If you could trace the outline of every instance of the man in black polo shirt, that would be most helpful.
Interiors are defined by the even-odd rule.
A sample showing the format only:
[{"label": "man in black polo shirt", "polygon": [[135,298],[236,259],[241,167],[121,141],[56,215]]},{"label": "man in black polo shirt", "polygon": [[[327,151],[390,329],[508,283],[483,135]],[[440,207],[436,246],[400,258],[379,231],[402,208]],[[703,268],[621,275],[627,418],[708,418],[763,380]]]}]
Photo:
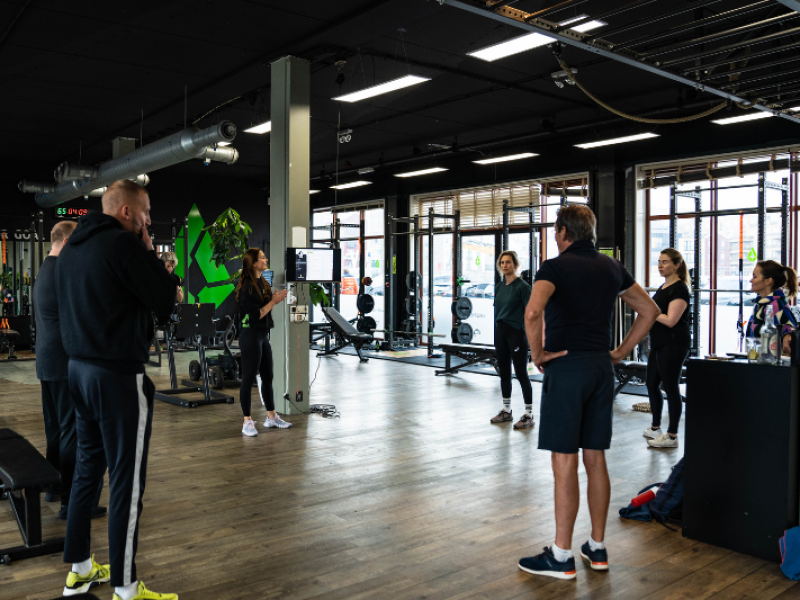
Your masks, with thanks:
[{"label": "man in black polo shirt", "polygon": [[[525,315],[526,327],[533,362],[544,374],[540,413],[539,448],[551,451],[555,486],[556,541],[540,555],[520,559],[519,568],[529,573],[567,579],[576,578],[575,562],[571,552],[573,530],[579,505],[578,452],[583,448],[583,459],[588,481],[588,502],[592,526],[591,538],[581,547],[581,555],[593,570],[608,570],[608,557],[603,541],[610,497],[610,485],[604,451],[611,446],[614,364],[627,355],[648,332],[661,310],[618,261],[597,251],[594,245],[596,220],[591,210],[584,205],[571,205],[560,209],[555,226],[559,257],[543,262],[537,274]],[[611,350],[613,313],[617,297],[621,297],[639,315],[630,331],[618,348]]]}]

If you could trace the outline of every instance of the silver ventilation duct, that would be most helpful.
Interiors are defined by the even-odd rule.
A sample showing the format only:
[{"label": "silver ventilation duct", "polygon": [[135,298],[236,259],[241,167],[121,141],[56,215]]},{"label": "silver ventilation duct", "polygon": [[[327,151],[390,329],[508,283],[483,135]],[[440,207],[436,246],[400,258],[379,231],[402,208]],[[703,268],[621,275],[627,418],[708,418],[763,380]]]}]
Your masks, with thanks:
[{"label": "silver ventilation duct", "polygon": [[24,193],[52,193],[56,190],[56,185],[39,182],[31,182],[23,179],[18,185],[19,190]]},{"label": "silver ventilation duct", "polygon": [[88,194],[92,191],[107,186],[120,179],[132,179],[139,174],[157,170],[194,158],[201,158],[208,152],[207,147],[222,142],[232,142],[236,135],[236,127],[231,121],[223,121],[216,125],[205,129],[189,128],[125,154],[100,165],[98,176],[89,180],[65,181],[61,183],[51,192],[38,192],[35,198],[38,205],[42,207],[51,207]]},{"label": "silver ventilation duct", "polygon": [[88,180],[99,178],[99,168],[95,167],[71,164],[64,162],[58,166],[54,172],[54,178],[56,182],[61,183],[69,181]]}]

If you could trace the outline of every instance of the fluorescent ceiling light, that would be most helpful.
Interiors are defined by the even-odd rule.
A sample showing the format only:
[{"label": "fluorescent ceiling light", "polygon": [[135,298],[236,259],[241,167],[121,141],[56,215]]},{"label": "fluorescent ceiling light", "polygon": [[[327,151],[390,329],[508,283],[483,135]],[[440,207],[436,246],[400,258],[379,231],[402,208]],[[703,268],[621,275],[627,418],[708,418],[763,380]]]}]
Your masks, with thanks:
[{"label": "fluorescent ceiling light", "polygon": [[346,189],[368,185],[369,185],[373,182],[365,181],[355,181],[349,183],[331,186],[330,185],[331,189],[336,189],[338,190],[342,189]]},{"label": "fluorescent ceiling light", "polygon": [[634,135],[616,138],[583,144],[576,144],[575,146],[580,148],[587,149],[596,147],[616,144],[641,140],[660,136],[658,134],[648,133]]},{"label": "fluorescent ceiling light", "polygon": [[257,125],[244,130],[244,132],[250,133],[261,134],[266,133],[271,131],[271,120]]},{"label": "fluorescent ceiling light", "polygon": [[522,153],[518,154],[504,156],[485,159],[472,161],[473,163],[480,164],[491,164],[501,162],[517,160],[538,156],[538,154],[532,153]]},{"label": "fluorescent ceiling light", "polygon": [[439,172],[447,171],[449,169],[436,167],[417,171],[396,174],[393,176],[402,178],[418,176]]},{"label": "fluorescent ceiling light", "polygon": [[403,77],[381,84],[342,96],[333,98],[335,100],[346,102],[354,102],[380,95],[417,84],[431,79],[412,75],[408,75]]},{"label": "fluorescent ceiling light", "polygon": [[[472,52],[468,53],[468,55],[490,62],[512,55],[516,54],[552,43],[555,39],[549,36],[539,33],[533,33],[522,36]],[[585,32],[606,25],[603,21],[592,20],[581,24],[572,29],[579,32]],[[561,27],[585,18],[586,14],[563,22],[559,23]]]},{"label": "fluorescent ceiling light", "polygon": [[771,113],[763,111],[755,111],[750,113],[733,117],[723,119],[711,120],[712,123],[723,125],[731,124],[748,121],[771,117],[773,116]]},{"label": "fluorescent ceiling light", "polygon": [[315,194],[320,193],[321,190],[309,190],[309,194]]},{"label": "fluorescent ceiling light", "polygon": [[[590,20],[569,29],[583,33],[607,25],[605,22],[597,20]],[[559,26],[566,26],[572,23],[585,19],[588,16],[584,14],[558,23]]]}]

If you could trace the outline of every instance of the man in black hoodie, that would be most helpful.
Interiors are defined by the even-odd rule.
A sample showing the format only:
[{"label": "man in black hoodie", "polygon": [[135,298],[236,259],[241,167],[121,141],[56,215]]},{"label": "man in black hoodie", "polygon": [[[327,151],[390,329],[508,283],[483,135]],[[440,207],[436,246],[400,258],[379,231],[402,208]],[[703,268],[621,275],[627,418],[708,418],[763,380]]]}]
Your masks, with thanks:
[{"label": "man in black hoodie", "polygon": [[[147,590],[137,577],[135,559],[153,414],[154,386],[145,373],[153,331],[152,313],[166,319],[173,311],[176,293],[175,282],[153,250],[147,228],[150,224],[150,199],[145,189],[129,180],[120,180],[109,186],[102,198],[103,213],[83,216],[62,252],[55,271],[60,294],[59,311],[62,339],[69,361],[69,385],[75,405],[78,451],[67,525],[64,561],[73,565],[63,595],[79,594],[109,580],[115,588],[114,600],[142,600],[154,598],[177,600],[176,594],[155,595]],[[90,546],[90,522],[94,492],[108,462],[110,497],[108,526],[110,566],[95,563]]]}]

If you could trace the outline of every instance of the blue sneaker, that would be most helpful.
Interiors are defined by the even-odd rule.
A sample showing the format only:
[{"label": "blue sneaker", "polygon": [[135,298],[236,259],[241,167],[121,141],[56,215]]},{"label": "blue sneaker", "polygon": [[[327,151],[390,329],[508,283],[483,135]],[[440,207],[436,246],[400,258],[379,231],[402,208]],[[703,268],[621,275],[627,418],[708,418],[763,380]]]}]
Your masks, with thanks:
[{"label": "blue sneaker", "polygon": [[583,558],[588,561],[591,568],[596,571],[606,571],[609,569],[607,552],[605,548],[592,551],[588,541],[582,545],[580,553]]},{"label": "blue sneaker", "polygon": [[570,557],[566,562],[558,562],[555,558],[552,551],[549,547],[545,547],[543,553],[532,557],[525,557],[520,560],[518,565],[519,569],[531,574],[553,577],[558,579],[571,580],[576,578],[576,570],[574,557]]}]

